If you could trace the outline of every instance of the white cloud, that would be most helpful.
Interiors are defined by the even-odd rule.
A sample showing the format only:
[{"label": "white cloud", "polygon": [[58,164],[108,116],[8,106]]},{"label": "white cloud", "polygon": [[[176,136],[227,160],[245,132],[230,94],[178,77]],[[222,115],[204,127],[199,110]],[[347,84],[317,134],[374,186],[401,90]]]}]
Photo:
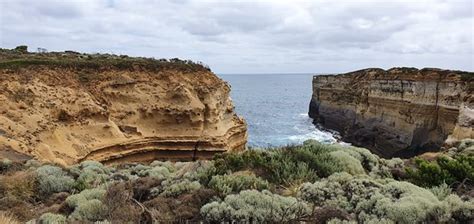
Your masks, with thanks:
[{"label": "white cloud", "polygon": [[70,49],[88,52],[110,52],[137,56],[178,57],[202,61],[210,65],[214,71],[227,73],[254,72],[338,72],[369,67],[380,67],[387,68],[393,66],[438,67],[474,71],[473,58],[474,51],[473,34],[474,30],[473,3],[469,0],[429,0],[415,1],[399,0],[379,1],[375,0],[345,1],[328,0],[310,1],[259,1],[255,4],[248,1],[208,1],[194,0],[164,1],[128,0],[2,0],[0,4],[0,35],[1,47],[11,48],[21,44],[28,44],[31,48],[42,47],[52,50],[65,50]]}]

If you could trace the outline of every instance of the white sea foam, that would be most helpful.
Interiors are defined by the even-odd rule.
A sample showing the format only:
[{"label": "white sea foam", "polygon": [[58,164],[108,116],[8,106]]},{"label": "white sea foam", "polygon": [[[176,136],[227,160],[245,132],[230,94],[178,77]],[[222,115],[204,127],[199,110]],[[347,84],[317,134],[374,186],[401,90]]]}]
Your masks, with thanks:
[{"label": "white sea foam", "polygon": [[290,142],[295,143],[301,143],[307,140],[312,139],[320,142],[329,144],[333,143],[338,142],[337,137],[336,139],[337,133],[333,132],[319,129],[312,123],[312,119],[305,113],[300,113],[298,117],[299,117],[297,123],[293,127],[296,133],[300,133],[299,134],[288,136],[287,138]]}]

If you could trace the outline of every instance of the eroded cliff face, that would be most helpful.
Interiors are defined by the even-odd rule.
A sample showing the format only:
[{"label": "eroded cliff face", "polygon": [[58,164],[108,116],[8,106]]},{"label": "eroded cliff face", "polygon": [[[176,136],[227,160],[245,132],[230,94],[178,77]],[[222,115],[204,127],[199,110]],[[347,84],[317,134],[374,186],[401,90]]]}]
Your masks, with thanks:
[{"label": "eroded cliff face", "polygon": [[208,158],[217,152],[244,150],[247,138],[246,125],[243,119],[237,116],[229,96],[230,86],[214,74],[203,67],[189,69],[185,62],[176,67],[161,61],[155,68],[147,62],[128,62],[124,65],[119,63],[98,63],[88,64],[82,60],[64,65],[61,59],[45,62],[41,61],[16,63],[4,62],[0,70],[0,140],[0,149],[10,149],[35,156],[40,159],[65,164],[70,164],[85,160],[94,160],[106,163],[117,163],[125,161],[149,161],[157,159],[186,160]]},{"label": "eroded cliff face", "polygon": [[322,75],[313,77],[313,94],[309,114],[315,121],[327,128],[339,131],[344,141],[368,148],[376,153],[385,157],[399,156],[403,157],[412,156],[427,151],[439,149],[443,144],[466,138],[474,138],[474,92],[473,73],[436,69],[393,68],[388,70],[378,69],[368,69],[337,75]]}]

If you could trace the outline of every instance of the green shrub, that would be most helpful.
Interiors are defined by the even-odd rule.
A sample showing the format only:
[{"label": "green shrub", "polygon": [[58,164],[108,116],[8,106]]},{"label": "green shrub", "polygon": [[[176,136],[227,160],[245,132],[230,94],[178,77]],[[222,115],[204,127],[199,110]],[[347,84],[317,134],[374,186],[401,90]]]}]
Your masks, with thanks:
[{"label": "green shrub", "polygon": [[331,162],[332,161],[334,161],[334,167],[336,167],[332,170],[335,172],[346,172],[350,174],[365,174],[365,171],[360,161],[345,151],[339,150],[341,151],[334,151],[329,153]]},{"label": "green shrub", "polygon": [[41,166],[41,163],[38,161],[34,159],[31,159],[27,161],[26,160],[25,167],[32,169],[35,169]]},{"label": "green shrub", "polygon": [[81,204],[89,200],[96,199],[101,200],[105,197],[106,191],[107,190],[101,189],[86,189],[77,194],[75,194],[70,196],[66,198],[66,204],[71,208],[75,208],[79,206]]},{"label": "green shrub", "polygon": [[45,213],[38,219],[39,223],[44,224],[63,224],[67,223],[66,217],[60,214],[46,213]]},{"label": "green shrub", "polygon": [[65,192],[69,192],[73,188],[74,184],[74,180],[72,177],[68,176],[66,172],[59,167],[48,165],[43,165],[36,170],[37,177],[38,183],[38,190],[42,197],[51,195],[52,193]]},{"label": "green shrub", "polygon": [[439,200],[443,200],[449,195],[452,193],[452,188],[451,190],[450,186],[445,183],[442,184],[438,186],[433,187],[429,189]]},{"label": "green shrub", "polygon": [[97,221],[105,219],[107,210],[106,206],[99,200],[97,199],[90,199],[92,200],[85,201],[78,204],[74,211],[69,217],[69,218],[73,220],[86,221]]},{"label": "green shrub", "polygon": [[175,163],[168,161],[163,161],[155,160],[157,161],[153,161],[150,165],[152,167],[163,167],[167,169],[168,171],[172,173],[176,171],[178,169],[175,169],[180,167],[185,163],[175,162]]},{"label": "green shrub", "polygon": [[[332,219],[327,222],[327,224],[357,224],[358,222],[356,221],[342,220],[335,218],[336,219]],[[389,224],[389,223],[381,222],[384,224]],[[393,222],[391,223],[390,224],[394,223]],[[375,222],[374,224],[376,224]]]},{"label": "green shrub", "polygon": [[14,50],[21,53],[28,53],[28,46],[24,45],[20,45],[16,47],[15,48]]},{"label": "green shrub", "polygon": [[96,221],[101,220],[105,218],[107,208],[102,202],[106,194],[106,190],[102,189],[86,189],[77,194],[72,195],[66,198],[66,203],[73,211],[69,217],[69,218],[73,220],[86,221]]},{"label": "green shrub", "polygon": [[393,158],[391,159],[379,159],[379,164],[373,168],[370,174],[372,177],[381,178],[392,178],[392,172],[396,170],[400,171],[404,169],[404,162],[402,159],[398,158]]},{"label": "green shrub", "polygon": [[77,176],[77,179],[75,183],[75,188],[80,191],[90,188],[94,188],[98,186],[107,182],[109,178],[109,175],[112,171],[99,162],[95,161],[84,161],[79,164],[75,165],[70,168],[70,172]]},{"label": "green shrub", "polygon": [[209,187],[225,195],[232,193],[237,193],[243,190],[251,189],[260,190],[269,189],[269,183],[261,178],[257,177],[253,174],[231,174],[229,175],[218,175],[213,177],[209,183]]},{"label": "green shrub", "polygon": [[407,182],[401,182],[388,179],[374,179],[368,176],[360,176],[356,177],[346,173],[337,173],[329,177],[313,184],[307,183],[302,186],[299,195],[300,198],[313,203],[318,206],[326,206],[339,208],[351,213],[355,214],[358,221],[363,223],[375,220],[387,220],[399,223],[442,222],[450,221],[454,220],[459,222],[474,218],[469,210],[473,205],[474,201],[465,202],[452,200],[447,200],[453,195],[449,195],[443,200],[439,200],[438,197],[428,190],[417,186]]},{"label": "green shrub", "polygon": [[145,174],[139,176],[148,176],[153,177],[159,179],[166,179],[172,176],[171,172],[170,171],[167,167],[161,166],[155,166],[143,173]]},{"label": "green shrub", "polygon": [[169,197],[175,197],[185,193],[188,193],[201,188],[201,184],[197,181],[192,181],[185,179],[180,179],[178,180],[166,180],[162,182],[160,187],[156,187],[151,190],[150,192],[153,198],[154,197],[158,196]]},{"label": "green shrub", "polygon": [[308,215],[311,211],[310,207],[304,202],[300,201],[293,197],[285,197],[273,194],[268,191],[245,190],[235,195],[229,195],[225,197],[224,201],[220,202],[212,202],[205,205],[201,208],[201,214],[206,221],[213,222],[229,222],[270,223],[275,223],[294,222],[299,219]]},{"label": "green shrub", "polygon": [[152,169],[151,168],[150,166],[146,166],[141,164],[137,164],[134,166],[130,167],[130,169],[131,173],[137,175],[141,177],[148,175],[148,170]]},{"label": "green shrub", "polygon": [[273,162],[267,167],[267,171],[271,175],[267,178],[272,182],[278,184],[289,185],[295,182],[313,181],[318,179],[317,171],[313,170],[309,167],[307,163],[299,163],[295,161],[288,160],[283,157],[278,157],[271,161]]},{"label": "green shrub", "polygon": [[217,156],[214,160],[216,174],[220,174],[220,175],[228,173],[247,169],[251,169],[260,171],[265,179],[273,183],[280,184],[288,184],[298,180],[309,181],[313,181],[317,179],[317,175],[316,171],[311,169],[305,161],[299,161],[288,155],[289,148],[285,149],[269,150],[266,151],[258,150],[249,150],[242,153],[228,153]]},{"label": "green shrub", "polygon": [[221,172],[217,170],[217,169],[214,164],[214,161],[210,160],[212,161],[200,161],[194,162],[192,169],[182,175],[183,178],[192,181],[197,181],[201,183],[202,185],[207,186],[212,177],[219,174]]},{"label": "green shrub", "polygon": [[465,139],[461,141],[457,148],[458,148],[458,150],[462,152],[463,151],[470,148],[474,147],[474,139]]},{"label": "green shrub", "polygon": [[463,156],[459,156],[453,159],[446,157],[440,157],[435,161],[431,162],[418,158],[415,159],[416,167],[415,169],[409,168],[406,169],[409,180],[418,185],[427,187],[438,186],[444,183],[451,185],[454,183],[459,183],[467,181],[465,180],[474,181],[474,157]]},{"label": "green shrub", "polygon": [[13,163],[12,161],[6,158],[5,158],[1,160],[0,163],[0,172],[3,172],[9,169]]},{"label": "green shrub", "polygon": [[258,150],[249,150],[242,153],[231,153],[219,155],[215,157],[216,174],[224,174],[248,169],[257,171],[264,178],[272,183],[288,186],[295,182],[314,181],[320,177],[327,177],[336,172],[347,172],[353,174],[368,174],[378,177],[391,177],[391,170],[395,168],[391,166],[403,167],[403,163],[400,159],[388,160],[384,160],[373,154],[369,150],[361,148],[336,144],[329,145],[320,143],[313,140],[307,140],[303,145],[295,146],[288,146],[276,149]]}]

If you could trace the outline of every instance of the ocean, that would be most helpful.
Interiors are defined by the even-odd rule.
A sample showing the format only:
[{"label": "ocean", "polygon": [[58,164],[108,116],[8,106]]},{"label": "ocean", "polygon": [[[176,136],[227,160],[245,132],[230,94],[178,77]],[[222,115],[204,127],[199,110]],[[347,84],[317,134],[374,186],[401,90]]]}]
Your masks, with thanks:
[{"label": "ocean", "polygon": [[337,142],[333,133],[316,128],[307,114],[312,93],[312,74],[221,74],[219,76],[231,85],[231,96],[238,114],[246,119],[248,126],[248,146],[255,147],[259,147],[282,146],[292,144],[299,144],[308,139],[314,139],[326,143]]}]

